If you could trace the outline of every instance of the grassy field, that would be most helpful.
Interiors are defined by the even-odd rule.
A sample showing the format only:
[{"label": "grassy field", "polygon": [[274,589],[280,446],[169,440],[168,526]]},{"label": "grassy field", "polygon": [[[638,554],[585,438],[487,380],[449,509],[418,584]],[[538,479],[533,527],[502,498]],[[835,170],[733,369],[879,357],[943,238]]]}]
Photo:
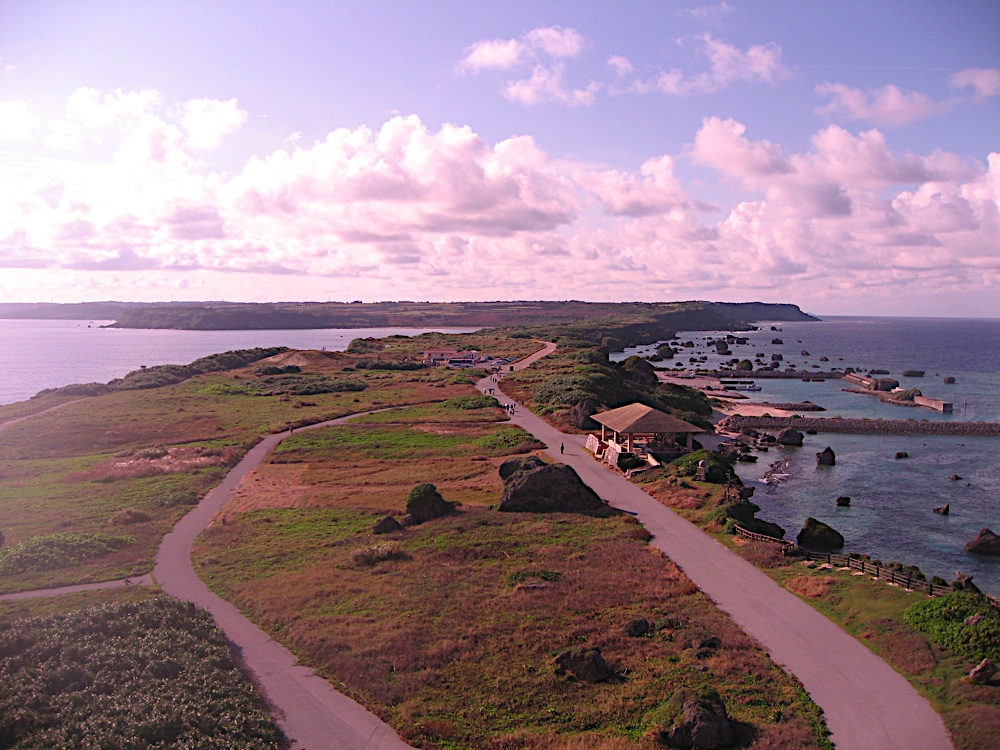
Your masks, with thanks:
[{"label": "grassy field", "polygon": [[[823,564],[781,555],[776,545],[751,541],[724,533],[722,524],[714,520],[723,491],[719,485],[700,482],[665,471],[644,478],[643,489],[725,543],[785,587],[847,630],[904,676],[931,701],[952,733],[957,750],[974,750],[994,746],[1000,733],[1000,680],[980,687],[965,678],[981,658],[961,656],[937,644],[929,636],[904,622],[903,614],[913,603],[927,601],[926,595],[857,574],[855,570],[839,570]],[[766,519],[766,510],[757,514]]]},{"label": "grassy field", "polygon": [[[0,432],[0,531],[6,540],[0,555],[0,593],[122,577],[148,572],[159,540],[184,512],[221,478],[262,435],[294,426],[392,405],[418,404],[468,395],[470,375],[439,368],[408,371],[370,369],[371,362],[393,363],[418,356],[428,341],[389,339],[369,346],[363,355],[289,352],[274,358],[278,365],[297,367],[307,374],[336,382],[362,382],[364,390],[306,395],[246,395],[247,384],[255,382],[257,365],[227,372],[202,375],[178,384],[153,389],[118,392],[77,401],[57,411],[15,424]],[[87,559],[48,553],[49,562],[15,574],[3,561],[15,551],[25,558],[23,543],[38,546],[40,536],[50,546],[69,541],[66,534],[129,537],[133,540],[123,549]],[[530,341],[512,340],[501,353],[523,354],[539,347]],[[25,415],[35,403],[0,408],[0,419]],[[49,407],[53,399],[42,399],[36,406]],[[428,338],[436,347],[439,336]],[[497,338],[487,342],[501,347]]]},{"label": "grassy field", "polygon": [[[347,426],[294,435],[240,488],[223,517],[201,537],[195,552],[200,575],[215,589],[321,673],[393,724],[407,741],[426,748],[471,749],[652,747],[654,730],[668,720],[670,698],[684,690],[719,689],[733,717],[757,727],[756,747],[791,748],[823,747],[820,713],[797,686],[670,563],[648,546],[646,532],[629,517],[594,518],[564,514],[545,516],[500,513],[493,509],[503,489],[496,468],[512,448],[497,449],[489,436],[508,429],[498,409],[458,409],[445,403],[379,413]],[[433,482],[447,500],[460,502],[460,513],[385,537],[372,534],[374,523],[385,514],[402,515],[408,491],[419,482]],[[552,661],[562,650],[598,646],[619,675],[607,683],[591,684],[561,676]],[[650,637],[628,638],[623,626],[641,616],[655,625]],[[719,646],[701,646],[713,636]]]}]

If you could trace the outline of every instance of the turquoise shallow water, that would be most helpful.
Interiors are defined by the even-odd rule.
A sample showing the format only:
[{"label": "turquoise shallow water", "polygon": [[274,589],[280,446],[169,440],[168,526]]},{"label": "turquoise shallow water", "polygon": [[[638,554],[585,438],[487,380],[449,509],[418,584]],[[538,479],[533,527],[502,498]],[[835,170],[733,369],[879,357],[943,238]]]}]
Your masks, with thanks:
[{"label": "turquoise shallow water", "polygon": [[[754,500],[762,509],[759,516],[781,524],[793,538],[809,515],[825,521],[845,535],[845,550],[920,566],[926,574],[952,580],[957,570],[971,574],[982,589],[1000,596],[1000,558],[983,558],[964,552],[963,547],[985,526],[1000,534],[1000,438],[846,435],[830,433],[807,437],[803,448],[782,448],[759,454],[758,464],[738,464],[737,470],[744,482],[756,487]],[[678,334],[682,340],[692,340],[698,345],[677,358],[687,368],[689,356],[708,355],[710,366],[733,357],[769,360],[772,353],[783,354],[782,367],[792,364],[803,373],[822,368],[886,369],[905,387],[919,387],[925,395],[954,402],[954,414],[884,404],[871,396],[844,392],[845,381],[757,380],[763,390],[745,394],[755,401],[780,402],[812,401],[828,410],[814,416],[961,421],[1000,421],[1000,320],[833,318],[819,323],[776,323],[781,331],[762,330],[748,333],[748,345],[731,347],[732,354],[724,358],[708,351],[705,340],[723,333],[691,332]],[[787,462],[787,479],[776,485],[761,483],[764,473],[777,461]],[[818,467],[814,455],[829,445],[837,455],[836,467]],[[934,514],[931,509],[949,502],[952,508],[949,517]],[[836,508],[838,496],[852,497],[851,508]],[[906,369],[925,370],[924,378],[902,377]],[[652,346],[619,354],[652,353]],[[943,383],[946,375],[957,378],[954,386]],[[909,459],[895,460],[898,451],[908,452]]]}]

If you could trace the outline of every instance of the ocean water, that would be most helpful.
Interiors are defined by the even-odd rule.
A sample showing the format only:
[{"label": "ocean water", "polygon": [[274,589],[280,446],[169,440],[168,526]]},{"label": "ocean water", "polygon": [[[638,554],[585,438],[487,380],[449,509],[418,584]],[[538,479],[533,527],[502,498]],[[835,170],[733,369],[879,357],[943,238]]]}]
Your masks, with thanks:
[{"label": "ocean water", "polygon": [[[959,570],[969,574],[984,591],[1000,596],[1000,558],[985,558],[966,553],[962,548],[985,526],[1000,534],[1000,439],[947,436],[807,435],[802,448],[775,448],[758,454],[758,463],[736,466],[742,481],[756,488],[754,500],[762,508],[758,516],[780,524],[794,538],[809,515],[830,524],[846,537],[845,550],[920,566],[924,573],[951,581]],[[731,345],[732,355],[721,357],[706,347],[706,340],[723,332],[686,332],[678,335],[697,344],[661,366],[697,367],[687,361],[692,356],[708,356],[708,366],[736,357],[770,361],[772,353],[783,354],[782,369],[792,363],[803,374],[822,368],[886,369],[903,387],[918,387],[924,395],[953,402],[955,411],[950,415],[927,409],[884,404],[872,396],[844,392],[851,385],[837,378],[823,382],[757,379],[762,391],[745,393],[752,401],[778,403],[810,401],[827,409],[814,416],[960,421],[1000,421],[1000,320],[836,317],[813,323],[778,323],[747,334],[747,345]],[[814,455],[828,446],[837,453],[836,467],[818,467]],[[763,475],[775,464],[787,477],[776,484],[762,483]],[[654,346],[634,348],[614,358],[653,352]],[[839,495],[853,498],[849,509],[835,506]],[[949,516],[932,513],[932,508],[950,503]],[[924,377],[903,377],[904,370],[925,370]],[[909,453],[908,459],[895,460],[897,451]],[[948,375],[956,379],[955,385],[943,383]]]},{"label": "ocean water", "polygon": [[[100,328],[104,321],[0,320],[0,405],[27,399],[43,389],[63,386],[74,383],[106,382],[145,365],[186,364],[201,357],[225,351],[259,347],[286,346],[293,348],[344,351],[354,338],[420,334],[433,329],[407,329],[393,328],[231,331],[190,331]],[[472,328],[439,329],[447,333],[462,333],[477,330]]]}]

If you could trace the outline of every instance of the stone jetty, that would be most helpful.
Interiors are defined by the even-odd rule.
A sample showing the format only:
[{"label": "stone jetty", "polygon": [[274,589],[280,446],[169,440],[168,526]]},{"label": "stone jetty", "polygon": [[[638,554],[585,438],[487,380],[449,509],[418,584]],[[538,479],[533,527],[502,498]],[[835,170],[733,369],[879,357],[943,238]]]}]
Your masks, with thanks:
[{"label": "stone jetty", "polygon": [[790,427],[805,432],[812,430],[819,432],[861,434],[902,434],[980,436],[1000,436],[1000,422],[957,422],[850,418],[792,417],[771,417],[733,415],[723,420],[716,426],[719,430],[737,432],[746,427],[759,430],[778,431]]}]

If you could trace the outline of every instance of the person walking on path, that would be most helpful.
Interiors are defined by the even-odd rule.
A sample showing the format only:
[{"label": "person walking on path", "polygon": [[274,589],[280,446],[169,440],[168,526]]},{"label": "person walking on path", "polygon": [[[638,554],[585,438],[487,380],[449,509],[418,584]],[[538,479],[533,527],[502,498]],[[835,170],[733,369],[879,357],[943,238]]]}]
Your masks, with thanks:
[{"label": "person walking on path", "polygon": [[564,452],[564,444],[562,443],[560,443],[560,454],[563,454]]}]

